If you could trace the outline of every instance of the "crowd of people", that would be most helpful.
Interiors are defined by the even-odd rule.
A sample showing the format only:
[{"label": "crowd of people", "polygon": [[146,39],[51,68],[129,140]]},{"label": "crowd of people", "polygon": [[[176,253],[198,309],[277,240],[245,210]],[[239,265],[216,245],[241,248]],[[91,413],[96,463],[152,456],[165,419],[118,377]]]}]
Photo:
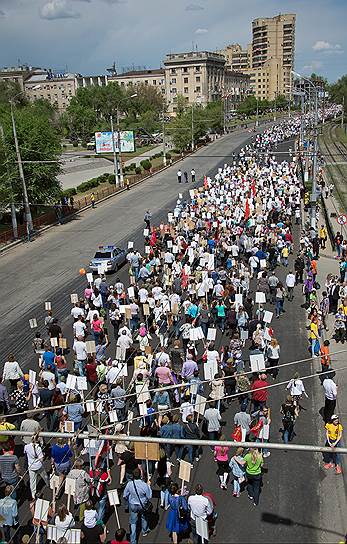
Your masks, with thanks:
[{"label": "crowd of people", "polygon": [[[51,308],[47,309],[44,332],[36,332],[32,347],[39,363],[29,374],[13,353],[6,360],[0,385],[0,431],[20,430],[32,434],[16,441],[10,436],[1,435],[0,475],[5,485],[5,497],[0,500],[0,523],[6,540],[19,538],[17,500],[24,485],[29,492],[32,515],[28,539],[47,540],[47,525],[57,527],[56,542],[68,543],[67,532],[80,527],[83,543],[127,544],[127,527],[121,529],[109,493],[118,489],[119,507],[129,513],[130,544],[138,543],[139,531],[145,538],[151,530],[152,490],[158,491],[169,538],[175,543],[191,533],[194,544],[206,540],[218,531],[216,496],[202,481],[190,488],[189,479],[179,481],[177,467],[194,471],[203,456],[216,466],[216,483],[236,499],[247,492],[251,505],[258,506],[262,487],[263,466],[271,454],[266,442],[278,440],[278,429],[272,430],[272,392],[278,381],[282,346],[276,337],[276,319],[283,320],[287,305],[298,297],[306,306],[310,343],[307,357],[321,357],[321,381],[325,397],[324,417],[327,445],[334,447],[324,458],[324,467],[341,473],[341,462],[334,448],[339,447],[343,429],[335,412],[337,391],[327,340],[321,340],[328,312],[336,314],[336,337],[344,342],[346,324],[345,267],[341,278],[329,277],[322,296],[318,299],[317,266],[324,233],[311,230],[302,215],[303,186],[296,160],[276,160],[272,151],[279,143],[297,136],[301,119],[293,118],[258,134],[211,178],[205,176],[201,187],[189,190],[189,199],[180,194],[174,209],[161,225],[153,225],[150,211],[145,211],[144,251],[130,242],[127,255],[129,279],[118,277],[112,285],[103,272],[88,280],[76,299],[72,294],[71,333],[67,333]],[[282,389],[280,437],[286,445],[295,438],[295,425],[300,417],[301,399],[307,395],[301,370],[293,363],[290,381]],[[35,506],[42,493],[38,493],[39,476],[53,491],[46,522],[35,518]],[[129,441],[131,434],[163,439],[152,454],[139,453],[141,444]],[[119,441],[80,438],[83,430],[118,436]],[[71,438],[44,439],[39,434],[43,430],[71,433]],[[254,442],[252,448],[229,448],[222,443],[231,436],[235,442]],[[203,438],[222,442],[209,448],[190,443]],[[73,480],[73,491],[66,502],[62,492]],[[167,439],[185,439],[185,444],[168,444]],[[118,528],[110,534],[109,528],[116,515]],[[227,429],[226,418],[233,420],[233,426]],[[18,458],[23,455],[27,461],[24,467]],[[182,182],[182,171],[177,174],[178,183]]]}]

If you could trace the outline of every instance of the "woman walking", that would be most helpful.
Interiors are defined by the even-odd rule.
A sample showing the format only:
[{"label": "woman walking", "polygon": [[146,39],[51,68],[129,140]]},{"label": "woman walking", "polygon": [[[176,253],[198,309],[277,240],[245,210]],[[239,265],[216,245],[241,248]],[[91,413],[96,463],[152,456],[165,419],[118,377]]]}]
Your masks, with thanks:
[{"label": "woman walking", "polygon": [[[273,379],[276,379],[278,375],[279,370],[278,367],[280,355],[280,346],[277,340],[278,339],[272,338],[267,350],[268,365],[271,369],[267,372],[272,375]],[[271,368],[274,367],[276,368]]]},{"label": "woman walking", "polygon": [[232,457],[229,464],[232,474],[234,478],[233,483],[233,496],[239,499],[241,490],[241,485],[245,480],[245,471],[244,464],[245,464],[243,456],[244,450],[243,448],[237,448],[235,453]]},{"label": "woman walking", "polygon": [[[220,482],[220,488],[226,491],[227,487],[227,481],[229,473],[229,463],[228,454],[229,448],[224,446],[215,446],[214,451],[214,458],[218,465],[217,474],[219,478]],[[225,440],[225,436],[221,434],[220,440],[223,441]]]},{"label": "woman walking", "polygon": [[186,500],[184,496],[179,495],[179,490],[178,485],[174,483],[170,485],[169,506],[170,506],[166,523],[166,528],[171,536],[173,544],[178,544],[179,536],[184,533],[188,529],[189,525],[188,518],[188,505]]},{"label": "woman walking", "polygon": [[283,306],[284,308],[285,290],[283,284],[279,282],[276,289],[275,302],[275,306],[276,316],[277,320],[284,311]]},{"label": "woman walking", "polygon": [[263,457],[259,450],[255,448],[251,448],[248,453],[244,457],[245,467],[247,479],[247,484],[248,498],[253,501],[254,506],[258,506],[262,482],[262,473]]}]

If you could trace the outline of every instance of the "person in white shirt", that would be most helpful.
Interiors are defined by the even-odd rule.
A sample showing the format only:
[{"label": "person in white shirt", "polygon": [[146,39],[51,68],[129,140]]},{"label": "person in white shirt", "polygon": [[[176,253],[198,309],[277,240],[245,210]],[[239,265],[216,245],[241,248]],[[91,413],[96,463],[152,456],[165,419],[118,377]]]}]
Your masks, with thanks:
[{"label": "person in white shirt", "polygon": [[293,300],[293,294],[295,283],[295,274],[291,271],[287,274],[286,279],[286,283],[288,294],[288,300],[291,301]]},{"label": "person in white shirt", "polygon": [[138,294],[140,303],[143,304],[147,303],[148,297],[148,290],[143,287],[140,290],[139,288]]},{"label": "person in white shirt", "polygon": [[337,386],[333,379],[333,374],[328,373],[323,382],[323,386],[325,397],[324,413],[324,417],[325,423],[330,423],[331,417],[335,411],[337,399]]},{"label": "person in white shirt", "polygon": [[77,338],[80,336],[84,338],[85,338],[87,327],[85,323],[83,321],[83,316],[81,315],[79,315],[78,319],[74,322],[73,327],[74,337]]},{"label": "person in white shirt", "polygon": [[297,372],[294,376],[294,378],[290,380],[287,386],[287,391],[288,389],[290,394],[295,400],[295,397],[301,398],[303,394],[304,395],[308,398],[308,394],[307,396],[304,385],[302,380],[299,379],[299,375]]},{"label": "person in white shirt", "polygon": [[41,476],[47,486],[49,486],[49,479],[46,471],[43,465],[44,455],[40,445],[39,445],[33,436],[32,442],[24,446],[24,452],[27,456],[30,487],[32,498],[34,501],[36,498],[37,480],[38,476]]},{"label": "person in white shirt", "polygon": [[208,498],[203,496],[203,487],[201,484],[197,484],[195,488],[195,495],[191,495],[188,499],[188,505],[190,512],[191,522],[191,526],[193,538],[193,542],[198,542],[198,536],[196,530],[196,522],[197,518],[207,520],[207,517],[212,514],[213,510],[211,503]]},{"label": "person in white shirt", "polygon": [[84,316],[84,311],[83,309],[79,307],[79,303],[75,303],[75,305],[71,310],[71,316],[76,320],[77,320],[79,316]]},{"label": "person in white shirt", "polygon": [[76,361],[77,367],[79,371],[80,376],[84,376],[84,370],[86,362],[88,355],[86,345],[83,336],[79,336],[75,341],[73,346],[73,350],[76,356]]},{"label": "person in white shirt", "polygon": [[120,351],[119,355],[119,359],[124,362],[126,359],[126,354],[128,349],[132,346],[133,342],[131,335],[129,336],[125,330],[123,330],[117,341],[117,349],[118,347]]}]

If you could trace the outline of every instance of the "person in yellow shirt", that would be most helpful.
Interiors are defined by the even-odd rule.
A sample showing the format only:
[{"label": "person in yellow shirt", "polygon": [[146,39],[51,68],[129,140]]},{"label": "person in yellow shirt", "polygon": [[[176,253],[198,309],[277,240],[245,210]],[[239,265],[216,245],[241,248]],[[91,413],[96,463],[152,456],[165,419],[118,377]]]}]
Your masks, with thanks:
[{"label": "person in yellow shirt", "polygon": [[319,230],[319,240],[321,249],[325,249],[326,248],[327,234],[327,230],[325,226],[321,224],[321,228]]},{"label": "person in yellow shirt", "polygon": [[[6,420],[6,416],[2,416],[0,419],[0,431],[16,430],[16,426]],[[0,435],[0,448],[1,450],[4,446],[6,444],[14,447],[14,438],[7,435]]]},{"label": "person in yellow shirt", "polygon": [[326,442],[325,446],[333,448],[331,452],[326,452],[323,454],[324,464],[324,468],[327,469],[333,468],[335,464],[335,470],[336,474],[342,474],[341,463],[341,459],[339,454],[334,449],[339,447],[342,436],[343,427],[339,420],[339,415],[333,414],[330,422],[326,423],[325,427],[326,431]]},{"label": "person in yellow shirt", "polygon": [[319,354],[320,350],[319,332],[318,325],[318,318],[313,316],[310,325],[310,333],[311,349],[312,357]]},{"label": "person in yellow shirt", "polygon": [[287,246],[284,246],[281,253],[282,259],[282,261],[283,265],[287,267],[288,266],[288,262],[289,250]]}]

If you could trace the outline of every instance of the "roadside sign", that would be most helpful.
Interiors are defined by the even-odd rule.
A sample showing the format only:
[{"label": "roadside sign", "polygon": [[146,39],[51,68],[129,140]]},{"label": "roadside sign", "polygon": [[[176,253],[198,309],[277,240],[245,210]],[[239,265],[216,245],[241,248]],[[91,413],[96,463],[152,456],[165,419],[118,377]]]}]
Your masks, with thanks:
[{"label": "roadside sign", "polygon": [[347,215],[343,214],[339,215],[336,219],[339,225],[345,225],[347,222]]}]

